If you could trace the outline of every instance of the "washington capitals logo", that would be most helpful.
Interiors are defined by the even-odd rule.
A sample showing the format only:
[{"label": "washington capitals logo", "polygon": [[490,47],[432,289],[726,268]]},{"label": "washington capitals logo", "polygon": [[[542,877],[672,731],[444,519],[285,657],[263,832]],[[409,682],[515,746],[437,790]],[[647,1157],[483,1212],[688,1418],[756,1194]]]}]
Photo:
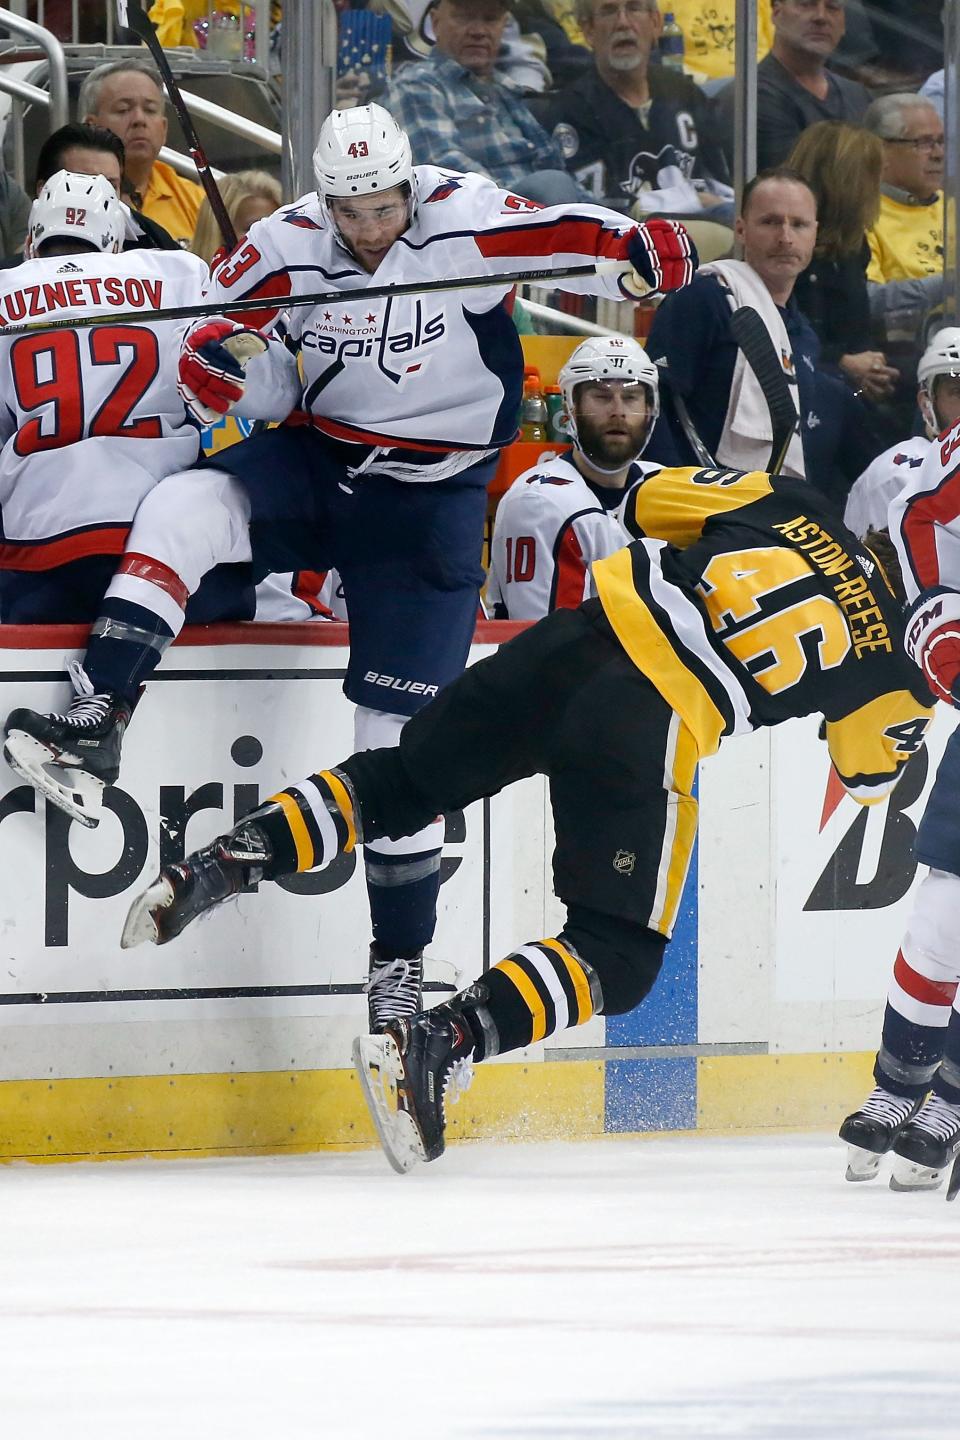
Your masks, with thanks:
[{"label": "washington capitals logo", "polygon": [[300,212],[295,212],[284,216],[283,217],[284,222],[303,229],[317,231],[322,228],[319,224]]},{"label": "washington capitals logo", "polygon": [[426,199],[425,203],[437,202],[447,198],[462,187],[462,181],[451,179],[440,183],[435,189]]}]

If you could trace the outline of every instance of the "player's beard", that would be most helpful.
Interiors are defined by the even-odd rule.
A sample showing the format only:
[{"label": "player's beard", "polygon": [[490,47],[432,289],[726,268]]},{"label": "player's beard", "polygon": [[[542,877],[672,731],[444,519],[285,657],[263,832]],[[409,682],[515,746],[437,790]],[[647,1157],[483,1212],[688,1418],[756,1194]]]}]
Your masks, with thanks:
[{"label": "player's beard", "polygon": [[648,436],[649,418],[645,415],[641,417],[629,418],[622,422],[626,434],[604,435],[602,427],[582,416],[577,417],[577,439],[579,447],[589,461],[602,470],[612,471],[627,465],[638,457]]}]

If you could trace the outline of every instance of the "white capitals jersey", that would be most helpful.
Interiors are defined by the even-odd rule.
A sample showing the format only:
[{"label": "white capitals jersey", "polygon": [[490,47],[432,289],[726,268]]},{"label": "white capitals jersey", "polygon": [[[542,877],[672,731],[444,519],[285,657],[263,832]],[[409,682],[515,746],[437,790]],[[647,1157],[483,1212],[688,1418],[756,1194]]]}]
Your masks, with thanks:
[{"label": "white capitals jersey", "polygon": [[[523,358],[516,330],[503,303],[512,288],[501,284],[459,291],[365,300],[366,287],[425,282],[581,263],[592,258],[625,259],[633,223],[602,207],[574,205],[543,208],[501,189],[483,177],[420,166],[414,172],[419,201],[412,225],[392,246],[373,276],[364,271],[339,239],[317,194],[310,194],[253,225],[245,241],[213,273],[210,296],[214,303],[262,295],[265,308],[236,317],[251,325],[270,329],[291,294],[338,291],[340,298],[322,306],[293,308],[286,315],[290,337],[300,346],[304,408],[311,422],[329,436],[365,447],[357,462],[374,447],[402,449],[405,465],[377,466],[404,479],[437,479],[514,439],[522,390]],[[617,275],[556,282],[564,289],[624,300]],[[451,451],[465,452],[459,461],[448,463]]]},{"label": "white capitals jersey", "polygon": [[[0,275],[0,502],[3,525],[0,568],[44,570],[90,555],[121,554],[128,526],[142,498],[161,477],[194,464],[200,452],[199,434],[176,390],[177,364],[185,321],[150,321],[158,308],[199,303],[208,274],[204,261],[185,252],[137,250],[118,255],[88,253],[31,260]],[[134,312],[137,318],[114,324],[3,337],[2,324]]]},{"label": "white capitals jersey", "polygon": [[930,444],[920,467],[911,471],[907,483],[889,506],[889,529],[900,558],[907,598],[910,603],[923,591],[941,586],[960,592],[960,421]]},{"label": "white capitals jersey", "polygon": [[851,487],[845,504],[844,524],[862,539],[870,528],[886,529],[890,502],[910,483],[914,472],[920,468],[931,446],[931,441],[924,437],[916,436],[888,449],[871,462]]},{"label": "white capitals jersey", "polygon": [[654,462],[632,464],[623,490],[610,493],[617,503],[607,510],[567,455],[530,469],[518,477],[502,497],[496,513],[486,597],[487,610],[498,618],[539,619],[554,609],[575,607],[594,594],[590,566],[628,543],[631,538],[620,524],[621,508],[629,489],[646,475],[661,468]]}]

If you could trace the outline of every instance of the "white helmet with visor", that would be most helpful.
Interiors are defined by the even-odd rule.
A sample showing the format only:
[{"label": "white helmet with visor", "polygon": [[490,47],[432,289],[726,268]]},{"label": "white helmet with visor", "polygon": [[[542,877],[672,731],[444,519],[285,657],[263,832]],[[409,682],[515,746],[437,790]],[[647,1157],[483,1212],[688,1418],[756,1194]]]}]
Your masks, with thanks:
[{"label": "white helmet with visor", "polygon": [[647,444],[659,414],[659,377],[657,368],[637,341],[625,335],[590,338],[579,345],[571,354],[559,373],[558,379],[565,406],[566,428],[576,445],[578,440],[575,401],[577,387],[585,383],[617,383],[627,386],[643,385],[647,393],[647,422],[640,446],[633,458],[638,458]]}]

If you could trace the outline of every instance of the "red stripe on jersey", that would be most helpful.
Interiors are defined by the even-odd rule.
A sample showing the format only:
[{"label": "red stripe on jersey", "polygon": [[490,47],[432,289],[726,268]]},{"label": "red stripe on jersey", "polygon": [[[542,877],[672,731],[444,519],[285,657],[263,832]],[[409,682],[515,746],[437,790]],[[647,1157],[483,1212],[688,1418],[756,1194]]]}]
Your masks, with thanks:
[{"label": "red stripe on jersey", "polygon": [[[287,297],[292,293],[290,278],[287,272],[267,277],[259,286],[253,287],[249,293],[234,298],[246,300],[258,298]],[[241,312],[233,312],[232,318],[246,326],[261,329],[272,323],[284,308],[282,304],[271,308],[246,310]]]},{"label": "red stripe on jersey", "polygon": [[328,572],[316,572],[308,570],[300,570],[293,574],[292,594],[308,606],[314,614],[335,618],[332,611],[318,599],[319,594],[327,578]]},{"label": "red stripe on jersey", "polygon": [[565,530],[556,559],[555,591],[554,608],[576,608],[583,602],[586,573],[586,565],[581,547],[574,530],[571,525]]},{"label": "red stripe on jersey", "polygon": [[600,220],[568,218],[551,224],[532,223],[528,226],[493,229],[475,236],[475,242],[482,255],[490,257],[551,255],[557,253],[569,253],[613,259],[628,259],[628,236],[605,228]]},{"label": "red stripe on jersey", "polygon": [[98,556],[122,554],[130,526],[124,525],[95,527],[49,541],[31,544],[0,543],[0,568],[25,572],[40,572],[60,567],[76,560]]},{"label": "red stripe on jersey", "polygon": [[904,992],[912,998],[922,1003],[937,1006],[951,1006],[957,993],[958,983],[945,981],[941,982],[935,981],[921,975],[911,967],[904,958],[902,951],[898,951],[894,969],[894,978]]},{"label": "red stripe on jersey", "polygon": [[902,523],[902,534],[918,586],[922,591],[941,584],[936,543],[936,529],[938,525],[947,526],[960,515],[960,465],[942,480],[936,490],[918,494],[907,505]]},{"label": "red stripe on jersey", "polygon": [[149,582],[169,594],[180,607],[185,610],[190,594],[189,590],[176,573],[160,562],[149,557],[135,552],[130,552],[125,555],[116,572]]},{"label": "red stripe on jersey", "polygon": [[350,442],[407,451],[446,454],[453,450],[469,450],[485,451],[493,447],[489,445],[456,445],[439,442],[418,441],[374,432],[300,411],[293,411],[284,423],[288,425],[310,425],[333,438]]}]

